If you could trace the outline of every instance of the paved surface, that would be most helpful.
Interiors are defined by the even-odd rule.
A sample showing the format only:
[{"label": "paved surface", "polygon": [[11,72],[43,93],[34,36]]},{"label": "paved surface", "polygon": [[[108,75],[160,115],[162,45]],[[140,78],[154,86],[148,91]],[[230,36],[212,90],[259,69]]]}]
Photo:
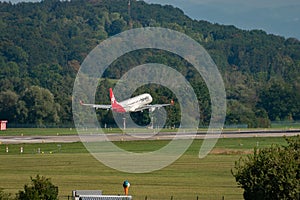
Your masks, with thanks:
[{"label": "paved surface", "polygon": [[83,142],[110,141],[122,141],[145,140],[161,140],[184,139],[203,139],[207,137],[214,138],[218,137],[221,138],[236,138],[259,137],[271,137],[292,136],[300,134],[300,130],[292,129],[294,130],[258,130],[236,131],[229,131],[223,132],[220,136],[212,134],[212,135],[205,134],[205,132],[198,132],[197,134],[190,132],[182,132],[178,133],[170,132],[164,132],[155,134],[147,133],[121,134],[93,134],[78,136],[80,135],[56,136],[0,136],[0,144],[9,144],[32,143],[62,143]]}]

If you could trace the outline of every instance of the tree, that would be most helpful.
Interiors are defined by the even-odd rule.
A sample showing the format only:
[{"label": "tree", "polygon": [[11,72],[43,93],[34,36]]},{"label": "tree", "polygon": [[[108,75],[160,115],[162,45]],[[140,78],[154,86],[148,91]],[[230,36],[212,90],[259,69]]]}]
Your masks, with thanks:
[{"label": "tree", "polygon": [[245,158],[240,158],[240,160],[235,163],[235,170],[232,170],[232,173],[240,187],[244,188],[244,197],[246,200],[250,200],[254,199],[259,200],[284,199],[300,199],[300,134],[298,136],[286,139],[289,146],[278,146],[274,145],[268,148],[262,149],[261,150],[255,149],[253,155],[250,155]]},{"label": "tree", "polygon": [[59,121],[58,112],[60,108],[59,104],[55,103],[53,95],[48,89],[43,88],[36,86],[31,86],[25,93],[22,100],[26,103],[26,107],[28,110],[28,117],[27,122],[31,123],[35,123],[39,125],[41,125],[45,123],[54,123]]},{"label": "tree", "polygon": [[126,25],[126,22],[122,19],[116,19],[118,20],[114,20],[107,31],[108,32],[110,36],[117,34],[121,32],[125,29]]},{"label": "tree", "polygon": [[293,118],[295,114],[297,109],[298,103],[297,97],[295,91],[290,87],[281,83],[273,83],[270,87],[261,90],[260,99],[260,100],[257,105],[259,107],[265,109],[268,113],[270,120],[274,121],[275,120],[282,120],[291,119]]},{"label": "tree", "polygon": [[24,187],[24,191],[18,191],[16,199],[19,200],[57,200],[58,198],[58,187],[52,184],[50,179],[43,176],[41,176],[37,175],[36,178],[32,178],[31,176],[31,186],[30,186],[26,184]]},{"label": "tree", "polygon": [[[74,79],[80,65],[89,52],[109,36],[117,34],[130,28],[129,23],[134,27],[159,27],[170,28],[186,34],[199,42],[209,52],[221,73],[226,87],[227,99],[231,101],[237,101],[240,109],[229,107],[230,114],[226,122],[246,123],[250,126],[268,126],[269,120],[300,120],[300,97],[299,93],[300,73],[300,41],[294,38],[286,39],[282,37],[268,34],[263,31],[255,30],[251,31],[241,30],[233,26],[213,24],[203,20],[193,20],[186,16],[182,10],[169,5],[148,4],[144,1],[132,1],[131,9],[129,17],[127,6],[128,1],[114,0],[76,0],[72,1],[44,0],[44,1],[14,4],[0,1],[0,92],[9,90],[16,93],[20,97],[14,112],[10,111],[10,115],[15,117],[17,123],[35,123],[35,121],[27,121],[27,118],[32,119],[31,114],[35,112],[22,97],[28,88],[33,85],[48,89],[53,94],[55,102],[60,105],[58,113],[60,123],[72,123],[72,110],[71,97]],[[186,59],[167,51],[151,49],[140,49],[123,55],[114,61],[105,71],[103,77],[118,79],[135,66],[147,63],[158,63],[173,67],[187,79],[192,85],[199,99],[200,117],[200,125],[208,125],[211,116],[209,92],[197,71]],[[176,109],[169,124],[178,124],[180,117],[175,117]],[[267,115],[257,116],[257,109],[266,111]],[[109,123],[111,118],[101,117],[102,123]],[[272,86],[272,80],[280,81],[279,87]],[[104,95],[107,93],[99,93],[99,97]],[[158,39],[162,39],[166,36],[162,35]],[[40,119],[41,124],[46,119]]]},{"label": "tree", "polygon": [[7,91],[1,92],[0,93],[0,118],[2,119],[6,119],[10,121],[14,121],[15,120],[15,116],[17,103],[19,97],[15,92],[8,90]]}]

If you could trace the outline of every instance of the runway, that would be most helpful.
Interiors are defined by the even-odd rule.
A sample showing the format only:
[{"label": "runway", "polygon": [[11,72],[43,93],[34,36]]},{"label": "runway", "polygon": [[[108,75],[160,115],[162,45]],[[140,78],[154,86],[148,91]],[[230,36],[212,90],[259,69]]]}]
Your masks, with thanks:
[{"label": "runway", "polygon": [[85,142],[91,142],[114,141],[126,141],[149,140],[161,140],[184,139],[194,139],[217,138],[232,138],[267,137],[273,137],[294,136],[300,134],[300,129],[276,130],[263,129],[261,130],[255,130],[233,131],[224,131],[220,134],[207,134],[204,131],[195,133],[186,131],[184,132],[160,132],[155,134],[147,133],[143,133],[123,134],[119,133],[115,134],[95,134],[75,135],[53,136],[0,136],[0,144],[15,144],[38,143],[62,143]]}]

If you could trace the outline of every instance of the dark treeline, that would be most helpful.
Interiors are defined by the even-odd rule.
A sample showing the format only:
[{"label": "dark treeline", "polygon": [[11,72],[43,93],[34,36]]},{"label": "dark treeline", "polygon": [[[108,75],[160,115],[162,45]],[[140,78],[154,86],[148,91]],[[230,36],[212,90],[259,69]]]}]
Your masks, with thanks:
[{"label": "dark treeline", "polygon": [[[173,7],[146,3],[142,1],[131,1],[131,16],[128,15],[127,0],[76,0],[70,1],[46,0],[39,3],[0,3],[0,119],[7,119],[11,123],[29,123],[41,125],[50,123],[61,124],[72,123],[72,111],[71,107],[73,82],[82,62],[87,54],[98,44],[110,36],[132,28],[152,26],[168,28],[185,33],[200,43],[209,53],[219,68],[224,80],[227,96],[227,124],[246,124],[251,127],[268,127],[271,121],[280,120],[300,120],[300,43],[298,39],[269,35],[260,30],[247,31],[238,29],[233,26],[225,26],[202,21],[193,20],[188,17],[179,9]],[[180,58],[157,50],[143,50],[133,52],[122,57],[113,63],[105,73],[105,79],[99,83],[96,102],[109,103],[108,90],[114,83],[113,79],[118,79],[132,67],[145,63],[161,63],[173,67],[185,76],[193,86],[198,96],[201,115],[201,125],[208,125],[210,118],[210,102],[208,90],[200,75],[195,72],[193,67]],[[152,94],[156,103],[164,103],[176,97],[166,88],[151,85],[141,88],[138,92],[146,91]],[[169,115],[167,125],[171,126],[179,124],[178,112],[180,108],[176,105],[168,110]],[[101,124],[114,124],[111,112],[105,111],[98,111]],[[149,118],[145,112],[133,114],[133,118],[141,124],[148,124]]]}]

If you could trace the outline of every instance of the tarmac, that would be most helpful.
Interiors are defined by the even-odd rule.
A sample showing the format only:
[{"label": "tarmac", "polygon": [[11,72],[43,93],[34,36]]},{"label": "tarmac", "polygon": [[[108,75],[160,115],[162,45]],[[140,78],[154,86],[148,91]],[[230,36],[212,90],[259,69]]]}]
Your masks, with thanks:
[{"label": "tarmac", "polygon": [[162,140],[185,139],[194,139],[217,138],[239,138],[262,137],[273,137],[294,136],[300,134],[300,129],[278,130],[260,129],[262,130],[231,131],[226,131],[208,134],[204,131],[200,132],[192,132],[186,131],[182,132],[178,132],[138,133],[128,133],[124,134],[120,133],[112,134],[82,134],[78,135],[44,136],[0,136],[0,144],[15,144],[38,143],[62,143],[85,142],[91,142],[114,141],[126,141],[149,140]]}]

